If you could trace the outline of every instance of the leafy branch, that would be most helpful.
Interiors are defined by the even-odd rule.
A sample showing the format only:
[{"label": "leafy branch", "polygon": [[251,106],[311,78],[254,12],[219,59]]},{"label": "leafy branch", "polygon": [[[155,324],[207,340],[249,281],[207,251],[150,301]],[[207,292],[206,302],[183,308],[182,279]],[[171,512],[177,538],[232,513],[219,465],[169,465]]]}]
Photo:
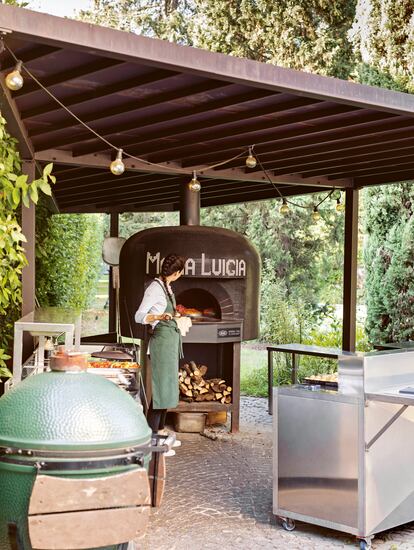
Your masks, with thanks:
[{"label": "leafy branch", "polygon": [[20,206],[29,207],[31,202],[37,204],[40,194],[52,195],[51,184],[56,183],[56,178],[52,174],[53,164],[51,163],[44,167],[42,175],[29,183],[27,174],[21,174],[22,164],[17,148],[17,141],[6,131],[6,120],[0,115],[0,377],[10,375],[5,362],[11,357],[7,354],[13,334],[13,323],[20,313],[20,307],[22,299],[21,278],[23,268],[27,263],[23,244],[26,240],[19,222]]}]

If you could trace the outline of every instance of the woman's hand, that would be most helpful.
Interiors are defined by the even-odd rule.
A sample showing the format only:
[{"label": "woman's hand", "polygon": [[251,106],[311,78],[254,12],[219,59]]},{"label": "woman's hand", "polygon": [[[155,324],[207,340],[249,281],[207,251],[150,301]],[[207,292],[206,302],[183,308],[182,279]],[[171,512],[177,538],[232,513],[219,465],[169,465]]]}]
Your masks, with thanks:
[{"label": "woman's hand", "polygon": [[160,316],[162,321],[163,320],[168,321],[172,319],[174,317],[169,313],[164,313],[164,314]]}]

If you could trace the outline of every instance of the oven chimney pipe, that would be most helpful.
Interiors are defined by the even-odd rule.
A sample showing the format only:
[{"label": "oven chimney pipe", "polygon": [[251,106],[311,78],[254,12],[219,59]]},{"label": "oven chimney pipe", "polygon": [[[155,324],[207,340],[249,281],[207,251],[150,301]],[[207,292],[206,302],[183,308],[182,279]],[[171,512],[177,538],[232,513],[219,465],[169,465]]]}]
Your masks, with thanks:
[{"label": "oven chimney pipe", "polygon": [[200,225],[200,192],[195,192],[190,190],[187,180],[181,184],[180,193],[180,225]]}]

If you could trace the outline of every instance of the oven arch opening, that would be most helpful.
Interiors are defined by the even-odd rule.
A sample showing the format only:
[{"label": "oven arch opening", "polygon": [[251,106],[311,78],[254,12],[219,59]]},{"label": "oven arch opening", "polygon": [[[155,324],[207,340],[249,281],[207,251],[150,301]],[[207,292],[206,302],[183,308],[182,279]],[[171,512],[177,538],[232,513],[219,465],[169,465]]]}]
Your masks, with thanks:
[{"label": "oven arch opening", "polygon": [[[176,298],[177,310],[181,313],[193,316],[190,312],[193,310],[194,317],[199,316],[205,318],[211,318],[211,320],[220,320],[222,316],[221,308],[218,301],[213,294],[204,289],[198,288],[190,288],[179,293]],[[195,312],[199,311],[201,315]],[[188,313],[184,311],[188,309]]]}]

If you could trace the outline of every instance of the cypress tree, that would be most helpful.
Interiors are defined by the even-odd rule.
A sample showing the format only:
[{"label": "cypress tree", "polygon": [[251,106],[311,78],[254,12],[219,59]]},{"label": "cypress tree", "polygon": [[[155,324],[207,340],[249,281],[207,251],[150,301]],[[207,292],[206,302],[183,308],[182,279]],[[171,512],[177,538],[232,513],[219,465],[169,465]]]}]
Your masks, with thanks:
[{"label": "cypress tree", "polygon": [[[366,326],[371,342],[388,342],[414,338],[414,290],[413,267],[414,250],[412,209],[414,190],[410,182],[400,184],[366,189],[364,197],[366,206],[365,221],[366,243],[365,247],[367,320]],[[350,35],[353,42],[357,61],[355,78],[364,83],[406,92],[414,92],[414,32],[413,28],[414,4],[411,0],[358,0],[355,22]]]}]

